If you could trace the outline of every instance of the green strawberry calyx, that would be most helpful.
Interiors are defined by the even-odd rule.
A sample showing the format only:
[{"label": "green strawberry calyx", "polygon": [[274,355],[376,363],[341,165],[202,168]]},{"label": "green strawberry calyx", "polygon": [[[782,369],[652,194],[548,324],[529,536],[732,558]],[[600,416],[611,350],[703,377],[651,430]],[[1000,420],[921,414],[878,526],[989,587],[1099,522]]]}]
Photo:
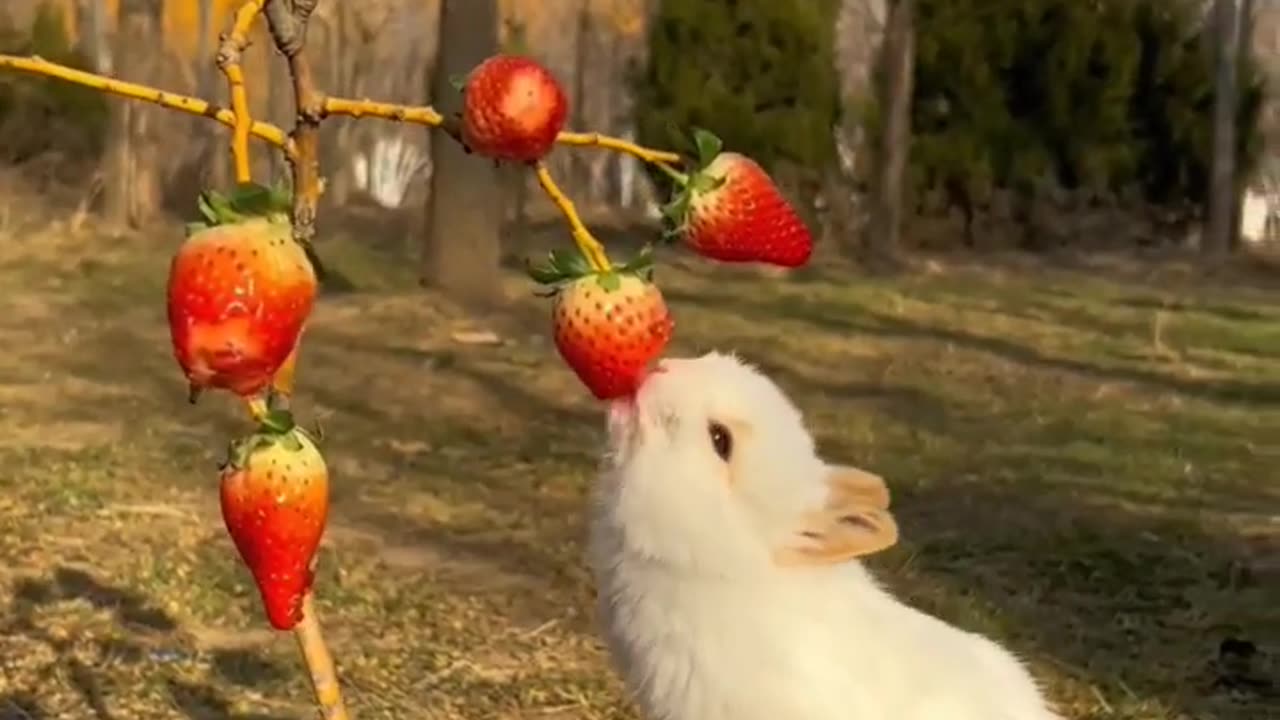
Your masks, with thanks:
[{"label": "green strawberry calyx", "polygon": [[692,201],[695,197],[715,191],[725,183],[726,177],[713,175],[706,170],[723,151],[723,142],[718,136],[702,128],[693,128],[691,135],[696,157],[692,168],[688,174],[671,171],[667,173],[674,181],[676,190],[671,200],[661,208],[664,224],[663,241],[670,242],[682,236],[688,224]]},{"label": "green strawberry calyx", "polygon": [[585,256],[575,248],[571,250],[552,250],[542,263],[526,260],[526,272],[536,282],[549,289],[538,294],[546,296],[553,295],[565,286],[587,277],[593,277],[602,288],[610,292],[619,289],[623,275],[633,275],[646,282],[653,282],[653,247],[646,244],[637,255],[627,262],[604,271],[599,271],[591,267]]},{"label": "green strawberry calyx", "polygon": [[226,459],[221,466],[221,470],[242,470],[248,467],[250,459],[256,452],[279,445],[291,452],[298,452],[304,449],[302,438],[316,442],[315,438],[303,428],[297,424],[291,411],[284,409],[273,409],[258,420],[258,426],[253,433],[232,441],[229,445]]},{"label": "green strawberry calyx", "polygon": [[274,223],[290,224],[292,204],[292,191],[282,182],[270,187],[250,182],[238,184],[228,195],[212,189],[202,191],[197,200],[198,219],[187,224],[188,235],[216,226],[241,223],[251,219],[264,218]]}]

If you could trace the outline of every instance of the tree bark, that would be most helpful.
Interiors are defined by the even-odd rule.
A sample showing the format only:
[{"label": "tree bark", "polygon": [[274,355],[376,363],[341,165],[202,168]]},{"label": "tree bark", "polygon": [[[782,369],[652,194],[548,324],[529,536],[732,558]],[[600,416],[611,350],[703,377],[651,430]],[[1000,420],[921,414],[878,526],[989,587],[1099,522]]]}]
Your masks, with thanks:
[{"label": "tree bark", "polygon": [[[115,105],[108,138],[103,177],[109,179],[104,185],[104,208],[108,222],[120,227],[138,227],[154,217],[161,206],[161,185],[158,166],[159,154],[154,141],[154,124],[156,109],[121,101]],[[157,0],[129,0],[121,3],[112,62],[119,76],[149,82],[158,62],[164,61],[154,55],[163,51],[154,41],[161,23],[161,3]]]},{"label": "tree bark", "polygon": [[1235,244],[1231,236],[1234,223],[1235,206],[1238,202],[1236,175],[1236,112],[1238,101],[1239,26],[1236,0],[1215,0],[1213,11],[1213,28],[1215,39],[1215,96],[1213,114],[1213,147],[1206,227],[1202,237],[1201,249],[1206,257],[1217,258],[1227,255]]},{"label": "tree bark", "polygon": [[[502,214],[493,210],[502,207],[500,186],[494,163],[468,154],[455,141],[437,136],[432,143],[433,168],[422,254],[422,282],[466,302],[487,304],[499,298],[500,233]],[[429,97],[445,116],[457,111],[461,104],[461,95],[451,84],[451,77],[465,74],[497,50],[499,17],[496,0],[442,0],[440,11],[440,45]]]},{"label": "tree bark", "polygon": [[869,236],[866,246],[872,261],[891,264],[897,261],[904,218],[906,173],[911,140],[911,113],[913,89],[915,41],[914,18],[914,0],[896,0],[891,6],[883,44],[882,58],[884,73],[881,95],[885,115],[878,150],[877,182],[869,227]]}]

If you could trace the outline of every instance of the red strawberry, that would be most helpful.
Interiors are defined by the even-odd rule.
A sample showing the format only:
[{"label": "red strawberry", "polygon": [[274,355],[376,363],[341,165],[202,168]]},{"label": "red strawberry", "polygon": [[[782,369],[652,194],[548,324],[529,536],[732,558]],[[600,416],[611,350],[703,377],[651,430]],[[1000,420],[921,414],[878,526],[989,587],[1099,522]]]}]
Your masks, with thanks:
[{"label": "red strawberry", "polygon": [[696,135],[705,166],[683,179],[683,190],[668,208],[668,212],[684,242],[695,252],[705,257],[725,262],[755,262],[787,267],[798,267],[808,262],[814,248],[809,230],[766,172],[752,159],[737,153],[719,151],[719,140],[708,134]]},{"label": "red strawberry", "polygon": [[205,388],[222,388],[242,396],[253,396],[267,387],[277,370],[294,349],[305,321],[312,309],[317,290],[316,274],[304,248],[292,239],[290,225],[284,216],[243,215],[229,200],[211,193],[202,198],[202,210],[210,224],[197,226],[172,259],[168,284],[168,317],[174,354],[191,386],[193,399]]},{"label": "red strawberry", "polygon": [[313,440],[286,416],[262,427],[259,432],[232,443],[229,460],[222,470],[220,489],[222,513],[227,530],[259,590],[269,622],[278,630],[291,630],[301,619],[301,604],[313,581],[312,562],[326,525],[329,503],[327,467]]},{"label": "red strawberry", "polygon": [[592,271],[580,256],[552,253],[548,265],[530,268],[530,274],[540,282],[554,285],[552,314],[554,341],[561,356],[596,399],[609,400],[634,394],[646,368],[664,349],[671,337],[674,324],[660,291],[651,281],[648,254],[644,254],[626,266],[601,273]]},{"label": "red strawberry", "polygon": [[488,59],[475,68],[465,80],[462,116],[462,138],[465,145],[474,153],[500,160],[529,163],[539,160],[550,151],[565,122],[567,111],[567,102],[563,89],[549,71],[531,59],[522,56],[498,55]]}]

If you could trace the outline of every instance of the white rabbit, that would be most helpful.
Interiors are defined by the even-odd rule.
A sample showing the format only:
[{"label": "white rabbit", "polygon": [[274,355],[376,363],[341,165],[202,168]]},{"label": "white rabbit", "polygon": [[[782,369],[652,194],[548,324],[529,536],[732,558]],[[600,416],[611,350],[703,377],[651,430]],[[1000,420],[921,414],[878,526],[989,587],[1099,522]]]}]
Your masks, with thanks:
[{"label": "white rabbit", "polygon": [[732,356],[713,353],[698,358],[664,360],[643,382],[635,397],[612,404],[609,414],[610,452],[594,503],[590,550],[605,638],[614,662],[648,720],[1062,720],[1046,703],[1030,674],[1010,652],[984,637],[966,632],[897,601],[855,559],[887,548],[897,542],[897,526],[888,509],[890,496],[882,478],[854,468],[828,465],[818,455],[800,413],[772,381]]}]

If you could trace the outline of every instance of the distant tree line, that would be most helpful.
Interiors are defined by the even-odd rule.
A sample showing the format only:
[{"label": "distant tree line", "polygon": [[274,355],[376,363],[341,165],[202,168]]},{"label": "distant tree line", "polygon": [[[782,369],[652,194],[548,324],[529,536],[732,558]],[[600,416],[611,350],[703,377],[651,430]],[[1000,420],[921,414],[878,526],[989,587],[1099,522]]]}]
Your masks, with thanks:
[{"label": "distant tree line", "polygon": [[[1182,0],[911,0],[914,5],[914,57],[906,193],[916,213],[957,212],[965,219],[958,237],[973,243],[973,220],[1000,197],[1015,221],[1047,202],[1066,203],[1078,211],[1094,206],[1154,209],[1172,220],[1191,221],[1204,217],[1212,154],[1212,114],[1215,92],[1212,36],[1205,32],[1202,2]],[[735,0],[702,4],[665,0],[650,28],[650,62],[637,75],[637,124],[642,140],[668,145],[676,141],[672,127],[701,124],[774,169],[798,166],[809,176],[821,176],[835,160],[831,131],[843,113],[855,113],[871,138],[880,137],[884,103],[878,96],[841,104],[830,38],[837,3],[824,0]],[[1236,146],[1239,172],[1247,176],[1261,155],[1258,124],[1265,86],[1258,66],[1246,55],[1239,64]]]}]

